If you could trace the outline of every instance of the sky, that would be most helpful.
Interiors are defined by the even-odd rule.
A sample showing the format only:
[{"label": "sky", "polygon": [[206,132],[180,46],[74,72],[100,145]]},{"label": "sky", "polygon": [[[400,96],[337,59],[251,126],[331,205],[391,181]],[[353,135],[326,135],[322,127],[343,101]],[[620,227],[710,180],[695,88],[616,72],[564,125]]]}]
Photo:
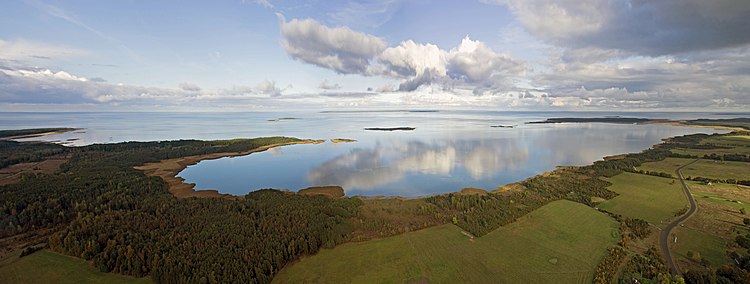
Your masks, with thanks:
[{"label": "sky", "polygon": [[300,1],[260,0],[172,1],[11,0],[0,3],[0,111],[252,111],[386,109],[421,109],[647,111],[748,111],[750,104],[750,0],[575,0],[357,1]]}]

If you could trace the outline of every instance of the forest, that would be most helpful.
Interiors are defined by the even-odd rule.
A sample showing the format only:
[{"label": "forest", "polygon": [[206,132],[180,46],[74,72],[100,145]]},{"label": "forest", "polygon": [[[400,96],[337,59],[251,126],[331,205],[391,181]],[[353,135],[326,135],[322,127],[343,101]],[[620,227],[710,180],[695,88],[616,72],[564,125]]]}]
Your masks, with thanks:
[{"label": "forest", "polygon": [[0,188],[0,238],[51,228],[48,244],[53,250],[92,261],[98,270],[141,277],[147,275],[159,283],[210,283],[225,282],[268,283],[285,264],[307,254],[313,254],[322,247],[330,247],[342,242],[352,229],[348,220],[356,213],[361,201],[353,198],[332,199],[321,196],[308,196],[273,190],[262,190],[248,194],[243,200],[237,201],[216,198],[202,199],[176,199],[167,190],[162,179],[145,176],[131,166],[168,158],[218,152],[238,152],[272,144],[296,141],[292,138],[274,137],[256,139],[221,141],[132,142],[71,148],[58,147],[47,144],[29,144],[6,141],[5,149],[13,149],[13,153],[35,158],[38,149],[47,147],[73,156],[59,173],[48,175],[40,174]]},{"label": "forest", "polygon": [[[27,175],[17,183],[0,187],[0,238],[30,234],[44,234],[46,243],[52,250],[90,261],[98,270],[140,277],[147,276],[159,283],[212,283],[225,282],[268,283],[287,264],[321,249],[350,241],[360,241],[451,222],[475,236],[482,236],[554,200],[565,199],[593,206],[592,197],[610,199],[618,195],[606,188],[611,184],[601,178],[632,170],[643,163],[675,156],[670,148],[696,145],[704,136],[690,135],[675,138],[650,149],[581,167],[561,167],[549,173],[532,177],[518,183],[520,189],[473,195],[453,193],[411,200],[387,199],[332,198],[298,194],[270,189],[249,193],[240,200],[217,198],[198,198],[178,199],[168,192],[165,182],[159,178],[147,176],[132,167],[159,160],[204,154],[242,152],[267,145],[300,141],[294,138],[278,137],[216,141],[190,140],[101,144],[79,147],[65,147],[53,144],[0,141],[0,160],[7,165],[58,155],[70,157],[58,173]],[[647,224],[642,220],[613,216],[620,224],[624,240],[613,248],[597,270],[597,279],[605,282],[612,276],[629,238],[643,238],[648,235]],[[658,280],[669,276],[657,254],[648,254],[632,259],[625,272],[654,277],[643,278]],[[744,267],[733,266],[711,274],[745,278],[748,274]],[[26,254],[38,249],[41,244],[29,242]]]}]

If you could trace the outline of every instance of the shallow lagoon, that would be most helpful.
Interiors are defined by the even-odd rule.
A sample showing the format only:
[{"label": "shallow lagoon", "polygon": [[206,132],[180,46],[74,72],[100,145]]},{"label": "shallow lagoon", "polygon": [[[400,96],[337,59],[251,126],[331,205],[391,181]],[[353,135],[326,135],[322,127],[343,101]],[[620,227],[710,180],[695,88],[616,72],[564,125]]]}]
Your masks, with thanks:
[{"label": "shallow lagoon", "polygon": [[288,189],[294,191],[311,186],[338,185],[344,188],[347,195],[383,196],[419,196],[457,191],[466,186],[490,190],[555,168],[560,165],[585,165],[609,155],[640,151],[660,142],[662,138],[693,133],[714,133],[712,129],[704,129],[659,125],[629,125],[588,123],[582,124],[528,125],[514,121],[504,121],[515,128],[491,128],[488,121],[436,119],[431,121],[402,119],[397,123],[385,123],[388,127],[403,126],[414,126],[417,130],[388,132],[363,130],[360,126],[373,126],[365,122],[353,123],[359,127],[313,138],[351,138],[359,141],[352,143],[326,143],[315,145],[298,145],[281,147],[245,156],[203,161],[182,171],[179,176],[197,185],[196,189],[217,189],[221,192],[240,195],[262,188]]},{"label": "shallow lagoon", "polygon": [[[468,186],[491,190],[499,186],[554,169],[557,165],[585,165],[609,155],[639,151],[658,143],[662,138],[693,133],[714,133],[712,129],[656,125],[580,124],[541,124],[529,125],[523,123],[554,117],[598,117],[616,115],[628,117],[683,119],[729,117],[710,113],[613,113],[591,112],[487,112],[467,111],[401,112],[275,112],[221,113],[0,113],[0,128],[11,129],[42,127],[78,127],[86,130],[31,139],[68,142],[71,146],[113,142],[188,139],[225,139],[267,136],[289,136],[308,139],[352,138],[359,142],[351,143],[285,146],[246,156],[203,161],[184,170],[178,175],[197,185],[196,189],[217,189],[221,192],[240,195],[262,188],[273,188],[295,190],[316,185],[341,185],[351,195],[417,196],[456,191]],[[364,131],[365,127],[403,127],[415,127],[415,131]],[[271,121],[282,117],[293,117],[301,119]],[[493,128],[492,125],[514,126],[514,128]]]}]

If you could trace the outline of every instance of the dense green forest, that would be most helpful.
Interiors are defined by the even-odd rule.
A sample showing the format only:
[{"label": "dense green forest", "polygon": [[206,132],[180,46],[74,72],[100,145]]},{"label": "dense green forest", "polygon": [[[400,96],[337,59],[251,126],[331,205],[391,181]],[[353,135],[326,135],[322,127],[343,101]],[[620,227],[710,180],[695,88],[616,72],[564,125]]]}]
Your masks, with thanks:
[{"label": "dense green forest", "polygon": [[51,156],[62,154],[68,150],[68,149],[61,145],[46,143],[20,143],[13,141],[0,140],[0,169],[15,164],[29,162],[36,162],[41,161]]},{"label": "dense green forest", "polygon": [[[47,243],[52,250],[89,260],[98,270],[141,277],[147,275],[160,283],[206,283],[229,282],[268,283],[278,271],[291,261],[346,241],[381,237],[450,221],[476,236],[481,236],[522,216],[554,200],[566,199],[593,206],[592,197],[611,199],[617,194],[606,189],[611,184],[601,178],[632,170],[643,163],[678,156],[669,150],[678,147],[698,147],[706,135],[690,135],[673,138],[653,148],[581,167],[562,167],[550,173],[533,177],[518,183],[522,190],[489,193],[485,195],[444,194],[411,201],[390,200],[366,201],[355,198],[332,199],[322,196],[309,196],[268,189],[250,193],[241,200],[214,198],[177,199],[169,193],[163,180],[145,175],[132,167],[151,162],[200,154],[242,152],[266,145],[300,141],[294,138],[277,137],[220,141],[203,141],[191,140],[102,144],[79,147],[64,147],[52,144],[0,141],[0,161],[7,165],[58,155],[70,157],[57,174],[28,174],[17,183],[0,187],[0,238],[47,231]],[[611,279],[619,259],[623,258],[628,238],[645,238],[648,234],[644,220],[613,217],[621,222],[621,231],[627,235],[619,245],[613,248],[597,270],[597,279]],[[640,255],[627,266],[627,275],[642,275],[641,280],[659,280],[667,276],[657,254]],[[749,275],[743,265],[710,272],[712,277],[737,278]]]},{"label": "dense green forest", "polygon": [[[159,283],[212,283],[223,282],[268,283],[280,268],[299,257],[342,242],[351,230],[348,220],[355,214],[362,201],[355,199],[331,199],[320,196],[307,196],[272,190],[263,190],[248,194],[244,200],[234,201],[219,198],[178,200],[169,193],[161,179],[147,176],[131,167],[163,159],[208,153],[244,151],[266,145],[297,141],[292,138],[273,137],[247,140],[211,141],[133,142],[58,149],[73,156],[58,174],[26,177],[18,183],[0,187],[0,236],[5,237],[47,228],[56,228],[48,240],[51,249],[92,261],[99,270],[137,276],[149,275]],[[24,153],[34,156],[36,145],[6,141],[15,154]]]}]

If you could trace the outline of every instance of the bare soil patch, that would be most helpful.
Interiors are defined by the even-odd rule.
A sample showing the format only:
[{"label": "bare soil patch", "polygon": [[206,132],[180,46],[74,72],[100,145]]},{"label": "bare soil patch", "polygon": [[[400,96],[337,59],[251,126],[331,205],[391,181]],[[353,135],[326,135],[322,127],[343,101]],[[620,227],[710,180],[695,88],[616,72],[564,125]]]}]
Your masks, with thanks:
[{"label": "bare soil patch", "polygon": [[345,193],[343,188],[339,186],[317,186],[313,187],[309,187],[298,191],[298,194],[309,195],[323,195],[332,198],[339,198],[344,197]]}]

